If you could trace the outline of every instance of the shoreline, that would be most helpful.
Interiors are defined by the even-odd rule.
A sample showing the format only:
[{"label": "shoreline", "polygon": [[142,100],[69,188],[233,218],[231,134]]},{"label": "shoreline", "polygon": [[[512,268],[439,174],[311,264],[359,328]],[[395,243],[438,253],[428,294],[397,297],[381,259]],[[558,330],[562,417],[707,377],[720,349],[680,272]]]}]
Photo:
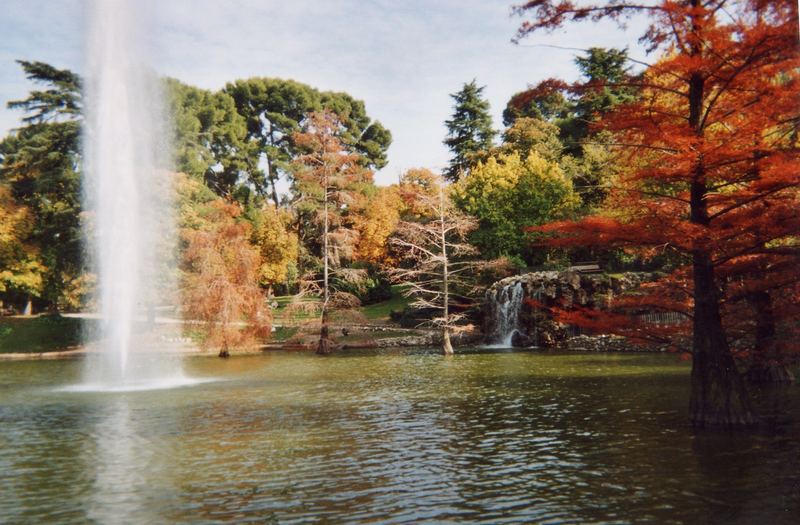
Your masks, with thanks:
[{"label": "shoreline", "polygon": [[[593,353],[665,353],[663,349],[644,348],[616,339],[611,342],[609,335],[588,336],[582,335],[569,339],[558,345],[551,347],[512,347],[508,350],[536,350],[544,352]],[[411,337],[398,337],[337,344],[335,351],[425,347],[436,347],[437,342],[426,336],[415,336]],[[45,352],[26,352],[0,353],[0,361],[23,361],[80,359],[90,354],[98,354],[100,350],[85,346],[76,346]],[[292,352],[315,352],[315,343],[269,342],[260,346],[232,351],[229,357],[257,355],[275,351]],[[164,349],[167,353],[203,357],[218,357],[219,350],[202,349],[196,346],[182,345]],[[492,348],[492,346],[483,342],[483,338],[470,337],[453,345],[457,347],[481,347]]]}]

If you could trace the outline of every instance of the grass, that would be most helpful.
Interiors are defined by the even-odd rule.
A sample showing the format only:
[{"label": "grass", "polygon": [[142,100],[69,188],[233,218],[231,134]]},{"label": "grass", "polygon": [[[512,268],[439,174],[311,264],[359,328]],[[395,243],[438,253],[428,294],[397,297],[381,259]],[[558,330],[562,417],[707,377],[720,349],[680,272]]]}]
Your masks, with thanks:
[{"label": "grass", "polygon": [[0,353],[35,353],[61,350],[81,344],[84,328],[84,320],[74,318],[50,316],[41,316],[27,318],[17,317],[0,318]]},{"label": "grass", "polygon": [[[392,297],[385,301],[379,303],[363,306],[360,309],[361,314],[369,321],[388,321],[392,311],[403,311],[411,301],[402,295],[403,285],[392,285]],[[316,319],[317,315],[313,314],[303,313],[298,311],[292,312],[287,311],[287,307],[292,301],[292,296],[281,296],[275,297],[278,307],[273,311],[274,321],[277,324],[288,324],[294,321],[299,321]],[[308,299],[307,302],[313,302],[315,299]]]},{"label": "grass", "polygon": [[389,320],[390,313],[393,311],[401,311],[405,309],[410,302],[410,299],[403,296],[402,294],[404,287],[401,285],[392,285],[392,296],[389,300],[371,305],[368,305],[361,308],[363,315],[369,320]]},{"label": "grass", "polygon": [[277,329],[270,335],[272,335],[270,342],[284,342],[295,336],[298,333],[299,329],[298,327],[282,327],[275,328]]},{"label": "grass", "polygon": [[[37,317],[10,317],[0,318],[0,353],[35,353],[57,351],[80,345],[83,341],[84,330],[95,328],[96,321],[69,317],[41,316]],[[403,286],[395,285],[392,289],[392,297],[386,301],[361,307],[361,312],[366,320],[372,322],[387,322],[392,311],[403,311],[410,301],[402,295]],[[276,297],[279,307],[274,311],[276,324],[288,324],[287,321],[300,321],[314,319],[314,315],[286,312],[286,305],[291,301],[291,297]],[[280,326],[272,335],[271,340],[275,342],[287,341],[298,335],[300,328],[296,326]],[[378,332],[369,334],[352,334],[351,340],[361,340],[367,338],[393,337],[405,335],[405,332]],[[199,339],[198,333],[189,333],[188,336],[195,340]]]}]

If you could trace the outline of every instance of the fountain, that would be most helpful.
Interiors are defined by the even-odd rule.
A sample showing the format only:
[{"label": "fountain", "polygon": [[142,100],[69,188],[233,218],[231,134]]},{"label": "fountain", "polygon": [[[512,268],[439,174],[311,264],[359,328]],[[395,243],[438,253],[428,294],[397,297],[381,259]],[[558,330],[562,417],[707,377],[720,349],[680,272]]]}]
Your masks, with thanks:
[{"label": "fountain", "polygon": [[98,275],[97,299],[101,320],[101,352],[87,360],[87,383],[105,389],[131,389],[171,386],[184,380],[178,359],[165,359],[163,348],[159,347],[163,332],[157,337],[154,328],[156,305],[174,300],[174,239],[171,190],[167,167],[169,163],[167,128],[160,83],[154,72],[146,67],[146,25],[141,2],[134,0],[95,0],[90,3],[85,94],[86,122],[84,137],[86,184],[86,208],[93,212],[90,232],[93,259]]}]

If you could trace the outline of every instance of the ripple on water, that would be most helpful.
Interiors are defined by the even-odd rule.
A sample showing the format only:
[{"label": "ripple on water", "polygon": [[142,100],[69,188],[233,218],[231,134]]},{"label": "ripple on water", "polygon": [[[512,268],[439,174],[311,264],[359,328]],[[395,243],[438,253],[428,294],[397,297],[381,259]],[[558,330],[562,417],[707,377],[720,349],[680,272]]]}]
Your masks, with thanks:
[{"label": "ripple on water", "polygon": [[[638,356],[635,375],[620,369],[611,380],[564,371],[579,368],[580,360],[533,354],[476,354],[450,361],[426,354],[345,357],[329,359],[281,354],[232,361],[192,360],[186,368],[192,377],[225,379],[184,388],[132,393],[85,392],[81,395],[37,391],[32,401],[23,382],[0,406],[4,445],[0,450],[0,515],[10,522],[113,522],[130,515],[138,522],[263,522],[272,519],[280,523],[555,522],[706,522],[721,519],[746,523],[756,516],[778,524],[798,508],[798,440],[797,425],[782,434],[738,439],[693,436],[684,421],[686,377],[673,372],[663,373],[664,356]],[[787,412],[798,414],[797,394],[788,398]],[[641,375],[646,362],[654,363],[652,376]],[[627,367],[626,361],[603,365]]]}]

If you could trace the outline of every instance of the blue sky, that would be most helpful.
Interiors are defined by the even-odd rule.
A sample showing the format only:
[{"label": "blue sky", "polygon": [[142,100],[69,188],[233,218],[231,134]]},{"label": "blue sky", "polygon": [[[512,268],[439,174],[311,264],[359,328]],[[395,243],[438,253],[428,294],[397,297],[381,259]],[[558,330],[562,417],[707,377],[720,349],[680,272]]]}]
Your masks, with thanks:
[{"label": "blue sky", "polygon": [[[510,0],[296,0],[292,2],[264,0],[140,0],[133,5],[151,4],[151,65],[161,73],[204,88],[218,89],[231,80],[256,76],[291,78],[325,90],[344,90],[365,101],[369,114],[393,131],[394,141],[389,151],[389,165],[376,177],[380,183],[392,183],[404,169],[417,166],[441,169],[450,157],[442,142],[446,132],[443,122],[453,110],[449,95],[474,77],[485,87],[497,128],[501,128],[501,111],[512,94],[547,77],[576,78],[577,72],[571,59],[576,52],[545,47],[540,44],[579,48],[592,46],[629,47],[633,56],[644,58],[636,43],[642,23],[632,22],[627,33],[610,24],[582,24],[554,34],[530,36],[519,47],[510,42],[521,19],[510,16]],[[82,72],[85,14],[89,4],[86,0],[4,0],[0,15],[1,40],[0,53],[0,134],[18,125],[20,113],[5,109],[5,102],[24,97],[30,87],[14,59],[40,60]]]}]

